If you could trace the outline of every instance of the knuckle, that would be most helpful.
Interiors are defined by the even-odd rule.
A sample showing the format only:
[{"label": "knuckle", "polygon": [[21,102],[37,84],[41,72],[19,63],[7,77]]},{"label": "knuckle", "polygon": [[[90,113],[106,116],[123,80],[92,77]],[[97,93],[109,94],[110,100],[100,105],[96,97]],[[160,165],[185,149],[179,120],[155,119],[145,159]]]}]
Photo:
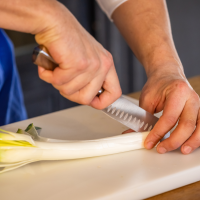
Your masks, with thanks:
[{"label": "knuckle", "polygon": [[162,139],[164,137],[161,135],[157,132],[153,132],[153,136],[158,140]]},{"label": "knuckle", "polygon": [[200,145],[200,135],[198,134],[193,133],[196,135],[192,135],[192,137],[187,140],[184,145],[184,146],[188,146],[192,147],[193,150],[199,147]]},{"label": "knuckle", "polygon": [[107,56],[109,60],[113,63],[113,58],[112,54],[108,51],[107,52]]},{"label": "knuckle", "polygon": [[182,145],[178,142],[172,141],[174,142],[170,142],[169,145],[170,149],[173,150],[174,150],[180,147]]},{"label": "knuckle", "polygon": [[95,59],[91,61],[91,66],[94,71],[98,71],[98,70],[100,67],[100,61],[97,59]]},{"label": "knuckle", "polygon": [[200,136],[196,136],[195,138],[194,136],[194,140],[193,144],[197,144],[194,146],[199,147],[200,145]]},{"label": "knuckle", "polygon": [[184,81],[180,81],[180,80],[176,82],[176,86],[180,89],[184,89],[188,86],[186,82]]},{"label": "knuckle", "polygon": [[55,85],[62,85],[62,83],[60,79],[59,78],[55,78],[52,80],[52,84]]},{"label": "knuckle", "polygon": [[88,97],[82,97],[80,101],[80,104],[84,105],[88,105],[92,102],[91,101]]},{"label": "knuckle", "polygon": [[187,119],[183,121],[180,120],[180,121],[185,128],[190,129],[194,129],[196,125],[196,121],[195,121],[191,119]]},{"label": "knuckle", "polygon": [[77,69],[78,71],[82,71],[86,70],[89,65],[89,63],[87,59],[85,58],[81,58],[83,59],[79,59],[77,65]]},{"label": "knuckle", "polygon": [[189,87],[188,88],[188,83],[182,80],[177,80],[179,81],[176,81],[174,85],[175,85],[175,86],[178,90],[179,92],[184,93],[187,91]]},{"label": "knuckle", "polygon": [[167,116],[169,117],[165,118],[166,123],[170,126],[171,126],[175,125],[177,121],[177,117],[173,116]]},{"label": "knuckle", "polygon": [[195,101],[196,103],[197,101],[199,105],[200,103],[199,95],[195,92],[193,92],[192,97]]},{"label": "knuckle", "polygon": [[114,63],[113,59],[111,54],[109,52],[109,56],[103,56],[102,58],[103,66],[105,70],[106,71],[107,71],[111,68]]},{"label": "knuckle", "polygon": [[199,147],[200,145],[200,136],[198,135],[193,136],[192,138],[189,139],[191,140],[187,143],[189,143],[193,144],[189,146]]},{"label": "knuckle", "polygon": [[64,89],[60,89],[60,92],[62,95],[69,96],[74,93],[72,92],[73,91],[68,88],[62,88]]}]

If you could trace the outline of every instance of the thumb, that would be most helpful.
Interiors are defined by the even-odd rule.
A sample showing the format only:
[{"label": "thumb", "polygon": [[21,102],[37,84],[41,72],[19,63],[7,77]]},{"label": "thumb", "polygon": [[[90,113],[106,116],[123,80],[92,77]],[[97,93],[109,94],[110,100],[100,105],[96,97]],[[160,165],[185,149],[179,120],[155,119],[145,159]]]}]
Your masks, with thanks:
[{"label": "thumb", "polygon": [[53,76],[53,72],[49,70],[46,70],[42,67],[38,66],[38,74],[40,78],[41,79],[47,82],[48,83],[52,83]]}]

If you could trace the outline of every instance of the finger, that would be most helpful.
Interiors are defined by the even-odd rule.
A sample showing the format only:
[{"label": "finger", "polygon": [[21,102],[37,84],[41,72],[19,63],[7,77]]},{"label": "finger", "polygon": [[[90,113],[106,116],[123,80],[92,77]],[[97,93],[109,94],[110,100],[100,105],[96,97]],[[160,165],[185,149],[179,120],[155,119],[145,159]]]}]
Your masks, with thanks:
[{"label": "finger", "polygon": [[163,153],[174,150],[181,146],[192,134],[194,131],[196,124],[197,117],[198,113],[199,106],[198,102],[197,102],[193,100],[188,100],[186,103],[186,104],[180,117],[180,119],[178,125],[171,135],[170,136],[170,137],[163,141],[157,146],[157,150],[159,153]]},{"label": "finger", "polygon": [[190,138],[182,145],[181,150],[183,154],[188,154],[192,152],[200,146],[200,110],[198,113],[198,117],[195,131],[194,132]]},{"label": "finger", "polygon": [[[77,77],[76,77],[72,80],[67,83],[60,86],[61,85],[57,86],[59,85],[53,85],[56,89],[60,91],[63,95],[70,96],[75,93],[82,89],[91,82],[92,78],[95,78],[93,77],[88,75],[88,73],[84,73],[86,74],[82,74]],[[100,83],[99,84],[99,85],[103,83],[102,82]]]},{"label": "finger", "polygon": [[45,82],[52,83],[53,77],[53,72],[49,70],[46,70],[42,67],[38,66],[38,74],[40,78],[41,79],[45,81]]},{"label": "finger", "polygon": [[90,106],[91,106],[97,109],[103,109],[111,104],[115,101],[120,97],[122,93],[120,85],[116,71],[114,65],[110,68],[110,69],[103,84],[104,91],[99,97],[95,97],[91,103]]},{"label": "finger", "polygon": [[159,140],[163,138],[166,133],[175,125],[185,105],[186,100],[183,94],[179,93],[175,92],[173,92],[166,101],[165,106],[163,112],[163,114],[158,121],[152,130],[147,137],[144,144],[145,144],[145,148],[150,149],[154,147],[159,141]]},{"label": "finger", "polygon": [[66,69],[56,68],[53,72],[53,77],[52,84],[55,86],[61,86],[73,80],[73,79],[81,74],[80,71],[78,74],[76,70],[76,69],[75,65],[73,69],[72,68]]},{"label": "finger", "polygon": [[86,59],[82,61],[77,61],[72,64],[69,64],[64,66],[60,65],[60,67],[55,69],[53,75],[54,75],[53,84],[59,86],[69,82],[82,74],[87,74],[87,78],[89,83],[91,79],[94,78],[95,73],[97,73],[97,72],[100,67],[100,63],[101,63],[98,57],[97,56],[93,56],[93,59]]},{"label": "finger", "polygon": [[132,132],[136,132],[134,130],[130,129],[127,130],[121,133],[124,134],[131,133]]},{"label": "finger", "polygon": [[38,72],[41,73],[46,70],[44,69],[46,68],[44,68],[40,66],[38,66]]},{"label": "finger", "polygon": [[99,75],[84,87],[80,90],[76,92],[71,95],[67,95],[63,93],[62,94],[62,89],[60,93],[66,98],[72,101],[85,105],[89,105],[96,96],[102,85],[104,80],[104,77],[100,75]]}]

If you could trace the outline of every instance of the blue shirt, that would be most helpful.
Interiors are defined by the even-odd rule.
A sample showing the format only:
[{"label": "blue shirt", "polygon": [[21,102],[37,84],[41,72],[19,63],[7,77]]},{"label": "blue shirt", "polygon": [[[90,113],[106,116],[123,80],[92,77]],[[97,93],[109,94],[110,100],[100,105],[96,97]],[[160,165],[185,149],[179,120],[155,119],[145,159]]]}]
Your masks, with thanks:
[{"label": "blue shirt", "polygon": [[6,34],[1,28],[0,30],[0,125],[3,125],[23,120],[27,118],[26,110],[24,104],[21,86],[20,83],[19,77],[16,66],[14,55],[14,50],[12,43]]}]

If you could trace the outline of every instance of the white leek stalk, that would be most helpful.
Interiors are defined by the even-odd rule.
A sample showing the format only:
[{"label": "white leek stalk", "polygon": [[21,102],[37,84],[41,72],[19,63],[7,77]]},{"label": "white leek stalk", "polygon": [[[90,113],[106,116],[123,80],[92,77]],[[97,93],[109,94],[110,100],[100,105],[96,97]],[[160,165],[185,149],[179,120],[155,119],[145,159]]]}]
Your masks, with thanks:
[{"label": "white leek stalk", "polygon": [[19,129],[17,133],[13,133],[8,131],[0,130],[0,173],[6,172],[27,164],[33,162],[41,160],[54,160],[75,159],[91,157],[107,155],[112,154],[134,150],[144,148],[143,143],[145,139],[149,132],[137,133],[130,133],[101,139],[93,140],[57,140],[46,138],[40,137],[37,132],[39,128],[33,126],[33,124],[30,124],[25,131]]}]

